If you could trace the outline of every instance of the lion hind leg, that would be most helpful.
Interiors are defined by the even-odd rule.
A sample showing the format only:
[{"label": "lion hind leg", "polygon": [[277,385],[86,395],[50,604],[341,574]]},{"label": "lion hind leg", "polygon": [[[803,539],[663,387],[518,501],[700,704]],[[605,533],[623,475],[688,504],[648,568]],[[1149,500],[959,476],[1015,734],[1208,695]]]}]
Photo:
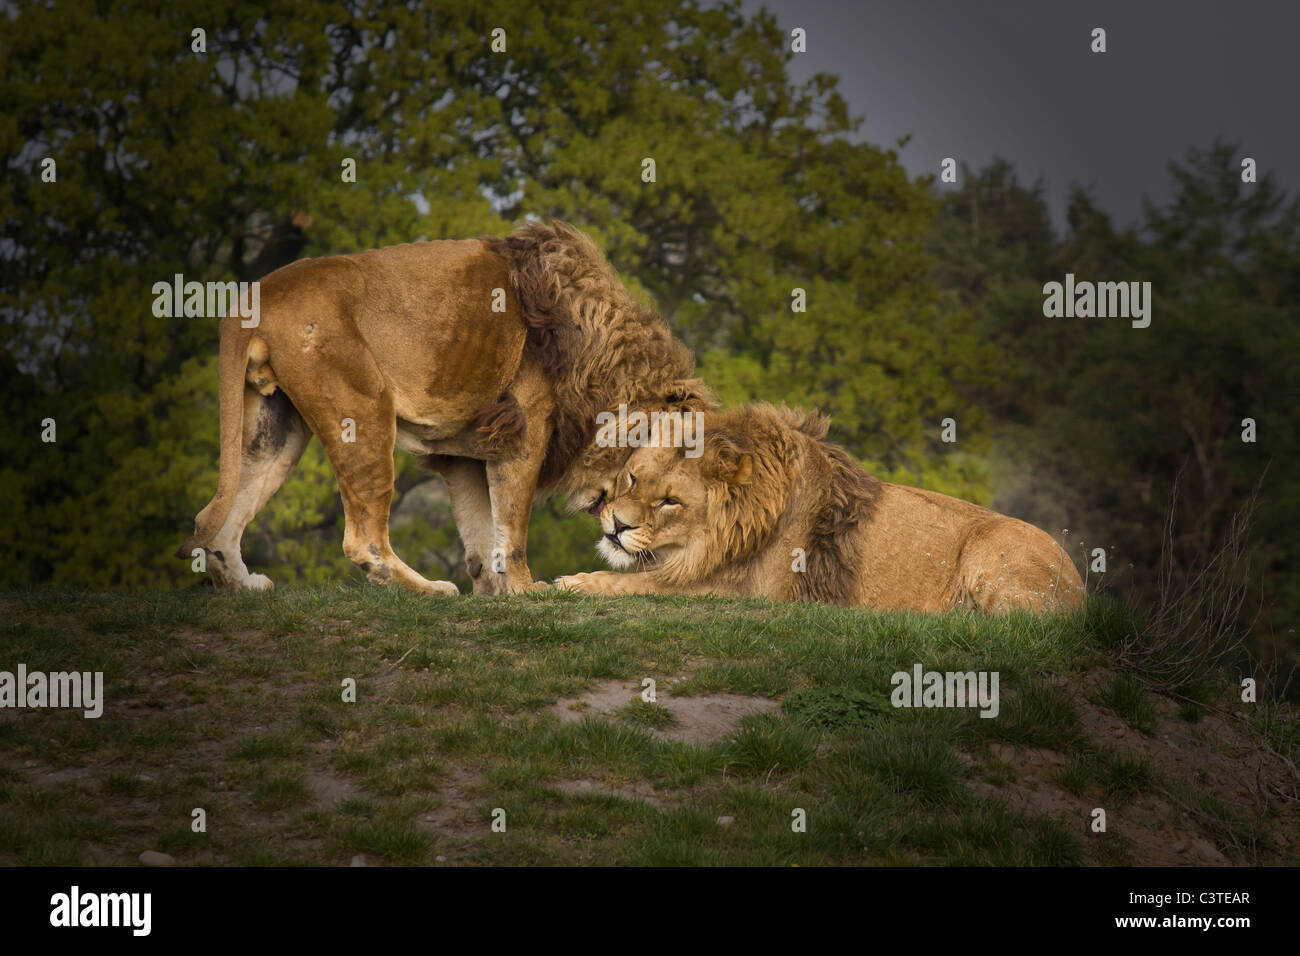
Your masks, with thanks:
[{"label": "lion hind leg", "polygon": [[959,558],[958,579],[962,599],[979,610],[994,612],[1016,609],[1039,611],[1054,611],[1076,606],[1081,600],[1081,583],[1070,559],[1050,536],[1038,529],[1015,520],[999,517],[974,528]]},{"label": "lion hind leg", "polygon": [[223,525],[206,547],[208,569],[218,589],[269,589],[272,585],[270,579],[260,574],[250,574],[242,558],[241,549],[242,536],[246,527],[292,473],[311,438],[311,433],[302,417],[281,391],[264,398],[251,389],[246,397],[239,487]]},{"label": "lion hind leg", "polygon": [[339,482],[345,517],[344,554],[363,570],[372,583],[383,584],[394,583],[406,590],[424,594],[455,595],[460,592],[453,582],[426,579],[400,559],[391,547],[388,525],[394,478],[391,444],[382,461],[360,462],[345,456],[332,458]]}]

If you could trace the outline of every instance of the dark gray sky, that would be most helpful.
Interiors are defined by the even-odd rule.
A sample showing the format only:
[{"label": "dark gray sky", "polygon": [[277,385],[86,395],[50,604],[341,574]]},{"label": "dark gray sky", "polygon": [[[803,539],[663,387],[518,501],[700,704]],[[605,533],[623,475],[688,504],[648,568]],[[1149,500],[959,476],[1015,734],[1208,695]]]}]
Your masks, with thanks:
[{"label": "dark gray sky", "polygon": [[[1159,203],[1169,195],[1168,161],[1183,158],[1187,146],[1208,146],[1219,133],[1258,162],[1260,174],[1271,169],[1291,197],[1300,191],[1300,0],[876,0],[746,0],[746,8],[772,10],[787,33],[798,25],[808,30],[808,52],[793,58],[793,77],[800,81],[817,72],[835,73],[853,114],[866,118],[859,133],[866,142],[890,148],[906,133],[913,138],[898,154],[909,173],[938,172],[940,159],[949,155],[977,170],[999,154],[1014,163],[1023,184],[1042,177],[1056,227],[1063,226],[1064,197],[1070,181],[1092,186],[1094,195],[1119,227],[1137,219],[1144,194]],[[1093,27],[1106,28],[1108,53],[1092,54],[1090,48]]]}]

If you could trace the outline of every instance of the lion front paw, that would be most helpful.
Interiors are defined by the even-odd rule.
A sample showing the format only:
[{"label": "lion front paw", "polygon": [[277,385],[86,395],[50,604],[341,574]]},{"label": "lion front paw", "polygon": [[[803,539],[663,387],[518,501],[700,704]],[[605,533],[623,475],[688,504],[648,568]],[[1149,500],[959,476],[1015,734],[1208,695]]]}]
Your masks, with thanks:
[{"label": "lion front paw", "polygon": [[603,576],[608,575],[608,572],[590,572],[558,577],[555,581],[555,585],[562,590],[583,594],[592,595],[607,593],[611,593],[607,587],[603,586]]}]

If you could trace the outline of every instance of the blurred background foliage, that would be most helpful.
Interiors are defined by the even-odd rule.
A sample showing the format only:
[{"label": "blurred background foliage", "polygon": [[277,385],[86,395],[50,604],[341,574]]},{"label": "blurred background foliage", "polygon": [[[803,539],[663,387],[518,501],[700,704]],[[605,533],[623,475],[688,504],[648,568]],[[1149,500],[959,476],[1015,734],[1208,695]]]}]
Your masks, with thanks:
[{"label": "blurred background foliage", "polygon": [[[1267,176],[1245,185],[1232,144],[1205,144],[1170,164],[1177,196],[1130,230],[1117,230],[1084,189],[1073,188],[1064,234],[1052,230],[1041,183],[1022,184],[1008,161],[963,171],[956,189],[906,175],[893,148],[862,143],[832,75],[791,82],[789,40],[769,14],[748,15],[737,3],[609,1],[595,17],[585,2],[437,4],[245,2],[105,3],[11,4],[0,56],[3,242],[0,246],[0,456],[0,585],[193,586],[206,579],[170,555],[217,484],[216,320],[155,318],[151,285],[180,271],[187,279],[252,280],[289,261],[407,241],[504,233],[523,216],[564,218],[595,235],[632,289],[654,301],[698,354],[702,373],[729,403],[755,398],[823,408],[834,417],[832,436],[881,477],[959,495],[1039,524],[1066,542],[1082,571],[1092,547],[1108,550],[1108,572],[1091,583],[1131,594],[1149,588],[1172,479],[1185,466],[1177,545],[1187,563],[1204,554],[1265,472],[1254,542],[1258,647],[1293,643],[1300,591],[1293,572],[1300,510],[1293,364],[1300,353],[1300,213]],[[245,560],[280,583],[334,581],[353,572],[341,554],[342,514],[335,482],[316,442],[292,478],[248,531]],[[443,488],[399,452],[393,539],[398,552],[425,574],[467,583]],[[1156,296],[1151,328],[1135,331],[1122,319],[1044,319],[1042,285],[1072,272],[1081,279],[1152,281]],[[595,521],[544,505],[534,515],[529,558],[536,577],[595,567]],[[938,440],[944,417],[957,420],[958,443]],[[39,441],[42,419],[57,420],[57,444]],[[1258,421],[1258,443],[1239,440],[1244,417]],[[58,183],[41,182],[42,158],[57,160]],[[507,52],[492,53],[489,33],[505,26]],[[343,158],[357,160],[357,183],[340,182]],[[656,159],[657,183],[641,182],[642,158]],[[205,28],[207,53],[191,51],[193,28]],[[807,312],[791,311],[793,289],[807,290]]]}]

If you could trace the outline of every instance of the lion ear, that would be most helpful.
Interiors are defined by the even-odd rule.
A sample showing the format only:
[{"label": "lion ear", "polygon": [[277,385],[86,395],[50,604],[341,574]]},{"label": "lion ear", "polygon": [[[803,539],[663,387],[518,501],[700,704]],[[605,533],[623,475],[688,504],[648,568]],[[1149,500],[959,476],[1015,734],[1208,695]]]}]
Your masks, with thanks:
[{"label": "lion ear", "polygon": [[735,471],[726,479],[727,483],[732,485],[741,486],[748,484],[752,478],[753,466],[752,456],[749,454],[742,454],[739,459]]},{"label": "lion ear", "polygon": [[733,433],[721,430],[711,430],[706,439],[706,469],[711,478],[733,486],[742,486],[749,483],[753,476],[753,456],[744,438]]}]

